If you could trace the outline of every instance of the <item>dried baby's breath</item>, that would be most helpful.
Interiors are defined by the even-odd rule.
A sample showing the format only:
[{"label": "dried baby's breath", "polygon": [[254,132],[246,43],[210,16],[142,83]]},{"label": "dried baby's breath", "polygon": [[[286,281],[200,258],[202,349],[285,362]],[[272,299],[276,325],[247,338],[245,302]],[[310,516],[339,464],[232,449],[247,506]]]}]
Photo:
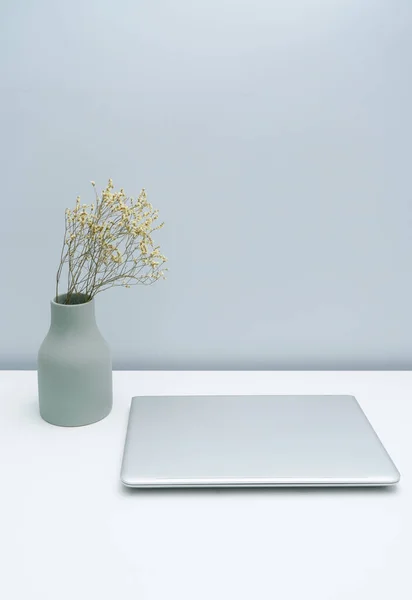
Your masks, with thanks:
[{"label": "dried baby's breath", "polygon": [[153,207],[147,199],[146,190],[142,190],[136,200],[127,196],[122,188],[116,192],[111,178],[99,197],[93,180],[91,183],[96,193],[96,200],[94,204],[82,204],[79,196],[74,207],[65,211],[65,234],[60,263],[56,278],[56,298],[59,294],[59,284],[65,267],[67,267],[67,294],[64,302],[70,305],[73,295],[81,294],[90,299],[106,289],[117,286],[129,287],[138,284],[149,285],[165,277],[165,267],[166,257],[160,253],[160,247],[154,244],[152,234],[163,227],[164,223],[158,223],[159,211]]}]

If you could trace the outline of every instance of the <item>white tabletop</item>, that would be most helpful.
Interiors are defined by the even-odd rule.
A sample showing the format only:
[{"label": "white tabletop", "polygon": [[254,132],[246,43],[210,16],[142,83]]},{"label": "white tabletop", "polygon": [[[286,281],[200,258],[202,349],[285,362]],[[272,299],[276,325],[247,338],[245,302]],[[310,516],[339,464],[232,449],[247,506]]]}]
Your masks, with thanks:
[{"label": "white tabletop", "polygon": [[[114,374],[114,410],[103,422],[83,428],[58,428],[43,422],[38,414],[35,372],[0,372],[1,515],[0,520],[0,598],[7,600],[127,600],[295,599],[331,600],[412,599],[412,583],[410,572],[412,537],[411,516],[412,506],[412,372],[118,372]],[[401,482],[397,487],[377,489],[144,490],[128,490],[119,484],[119,472],[131,395],[229,394],[354,394],[401,472]]]}]

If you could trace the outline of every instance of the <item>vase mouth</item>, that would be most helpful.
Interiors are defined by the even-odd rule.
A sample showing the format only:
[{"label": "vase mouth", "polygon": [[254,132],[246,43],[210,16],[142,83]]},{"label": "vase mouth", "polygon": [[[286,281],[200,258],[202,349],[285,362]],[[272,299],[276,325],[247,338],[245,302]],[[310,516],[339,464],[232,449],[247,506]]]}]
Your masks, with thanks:
[{"label": "vase mouth", "polygon": [[51,301],[53,305],[59,306],[63,306],[69,308],[74,308],[88,304],[92,302],[93,298],[89,295],[81,293],[74,293],[70,295],[70,302],[68,303],[65,302],[67,298],[68,294],[64,293],[57,296]]}]

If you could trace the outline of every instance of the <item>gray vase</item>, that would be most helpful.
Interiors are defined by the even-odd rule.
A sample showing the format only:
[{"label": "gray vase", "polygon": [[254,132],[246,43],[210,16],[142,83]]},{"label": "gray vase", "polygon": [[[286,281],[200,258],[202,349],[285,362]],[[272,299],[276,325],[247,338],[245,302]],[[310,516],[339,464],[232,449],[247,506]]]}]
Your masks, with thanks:
[{"label": "gray vase", "polygon": [[96,324],[94,299],[85,302],[85,296],[75,295],[71,300],[79,303],[67,305],[62,304],[66,296],[59,296],[56,300],[51,302],[51,325],[49,331],[40,348],[38,355],[38,385],[40,413],[44,420],[55,425],[64,426],[78,426],[87,425],[101,420],[110,413],[112,406],[112,367],[110,350]]}]

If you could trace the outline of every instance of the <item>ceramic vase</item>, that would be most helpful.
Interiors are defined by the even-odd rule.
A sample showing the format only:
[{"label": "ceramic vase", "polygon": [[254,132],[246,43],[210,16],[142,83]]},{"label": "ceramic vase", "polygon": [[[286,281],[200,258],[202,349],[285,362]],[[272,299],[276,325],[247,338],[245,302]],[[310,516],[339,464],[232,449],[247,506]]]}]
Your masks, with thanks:
[{"label": "ceramic vase", "polygon": [[112,406],[112,368],[111,353],[108,345],[102,336],[96,324],[94,299],[88,301],[87,297],[79,294],[71,296],[70,304],[64,304],[66,296],[62,295],[51,301],[51,321],[50,328],[39,350],[38,357],[38,387],[40,414],[43,419],[52,424],[62,426],[82,426],[97,422],[104,418],[110,413]]}]

